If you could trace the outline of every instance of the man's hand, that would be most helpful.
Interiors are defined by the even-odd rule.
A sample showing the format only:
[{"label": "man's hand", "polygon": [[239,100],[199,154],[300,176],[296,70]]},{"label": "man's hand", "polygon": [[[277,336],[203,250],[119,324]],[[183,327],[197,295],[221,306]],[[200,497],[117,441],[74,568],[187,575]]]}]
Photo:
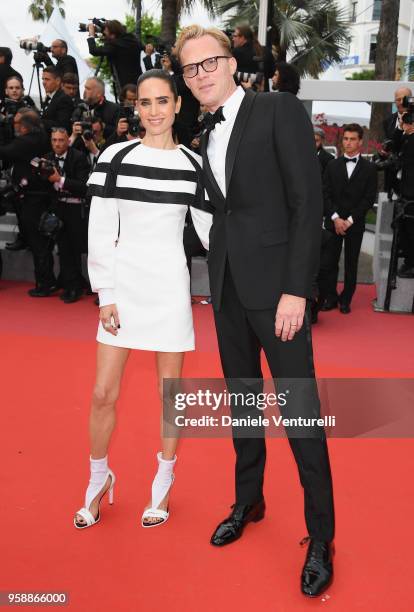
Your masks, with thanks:
[{"label": "man's hand", "polygon": [[89,36],[91,37],[95,37],[96,33],[96,29],[94,24],[90,23],[89,25],[88,23],[88,28]]},{"label": "man's hand", "polygon": [[48,181],[52,183],[55,183],[60,181],[62,177],[59,173],[57,169],[55,169],[53,174],[48,177]]},{"label": "man's hand", "polygon": [[349,227],[353,224],[347,219],[345,220],[344,221],[345,227],[345,231],[349,229]]},{"label": "man's hand", "polygon": [[116,131],[117,133],[118,138],[119,137],[128,133],[129,126],[128,125],[128,120],[125,118],[121,118],[118,122]]},{"label": "man's hand", "polygon": [[409,124],[403,123],[402,126],[403,131],[405,135],[410,135],[414,133],[414,124]]},{"label": "man's hand", "polygon": [[335,230],[336,234],[344,236],[346,232],[346,231],[350,224],[346,221],[340,218],[336,218],[334,221]]},{"label": "man's hand", "polygon": [[292,340],[297,332],[299,332],[302,327],[306,304],[306,299],[301,297],[287,294],[282,294],[277,309],[275,320],[275,335],[283,341]]},{"label": "man's hand", "polygon": [[99,150],[95,143],[93,139],[87,140],[82,136],[82,139],[84,143],[87,150],[94,155],[97,155],[99,152]]},{"label": "man's hand", "polygon": [[115,336],[118,334],[118,330],[120,327],[120,323],[117,308],[115,304],[107,305],[106,306],[100,307],[99,318],[106,332],[107,332]]}]

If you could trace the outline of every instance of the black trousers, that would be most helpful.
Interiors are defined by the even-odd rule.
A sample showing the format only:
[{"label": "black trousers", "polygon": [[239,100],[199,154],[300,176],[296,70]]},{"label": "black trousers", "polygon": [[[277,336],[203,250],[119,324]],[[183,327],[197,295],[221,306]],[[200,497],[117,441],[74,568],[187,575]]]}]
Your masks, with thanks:
[{"label": "black trousers", "polygon": [[35,280],[38,287],[47,288],[54,286],[56,282],[53,269],[54,262],[52,252],[54,243],[51,238],[43,236],[38,230],[40,218],[42,214],[48,207],[49,202],[46,197],[44,199],[34,196],[25,196],[21,208],[21,215],[20,219],[25,239],[32,252],[34,263]]},{"label": "black trousers", "polygon": [[87,247],[87,242],[88,220],[85,207],[81,204],[58,202],[54,209],[56,214],[63,221],[63,226],[57,236],[57,243],[59,252],[60,268],[59,281],[61,286],[66,290],[82,290],[86,283],[82,273],[82,253],[86,251]]},{"label": "black trousers", "polygon": [[[261,349],[264,350],[273,378],[309,378],[314,383],[314,374],[309,313],[302,329],[292,341],[283,342],[275,336],[274,328],[275,310],[247,310],[241,304],[236,291],[228,264],[227,264],[224,282],[222,302],[220,311],[214,313],[222,366],[225,378],[247,378],[262,379],[260,360]],[[297,438],[289,437],[289,443],[297,464],[301,484],[304,490],[305,517],[309,535],[317,539],[328,541],[334,538],[334,511],[332,481],[326,440],[323,430],[320,438]],[[242,504],[253,504],[263,499],[263,482],[266,457],[265,439],[263,434],[256,437],[232,437],[236,454],[235,478],[236,492],[236,502]],[[307,406],[303,406],[305,414]]]},{"label": "black trousers", "polygon": [[[325,264],[329,270],[326,276],[326,292],[328,300],[339,300],[339,302],[346,305],[350,304],[356,288],[359,256],[364,233],[364,226],[360,227],[350,227],[344,237],[333,232],[333,238],[329,240],[325,248],[326,258]],[[337,287],[339,263],[343,242],[345,246],[344,261],[345,272],[344,277],[344,287],[340,296],[338,296]]]}]

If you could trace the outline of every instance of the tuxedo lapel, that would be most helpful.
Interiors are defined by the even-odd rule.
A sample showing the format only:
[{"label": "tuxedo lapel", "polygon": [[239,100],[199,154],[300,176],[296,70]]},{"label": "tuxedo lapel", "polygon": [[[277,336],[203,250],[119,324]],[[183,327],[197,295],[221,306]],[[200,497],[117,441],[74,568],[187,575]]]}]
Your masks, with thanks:
[{"label": "tuxedo lapel", "polygon": [[338,164],[338,179],[340,180],[341,184],[346,185],[349,181],[347,169],[347,164],[343,155],[342,157],[337,159],[339,160],[338,161],[342,162]]},{"label": "tuxedo lapel", "polygon": [[208,132],[202,135],[200,145],[203,162],[203,168],[208,179],[216,194],[220,201],[224,204],[224,196],[215,178],[210,165],[207,153],[207,149],[209,136]]},{"label": "tuxedo lapel", "polygon": [[362,156],[360,156],[355,168],[349,180],[350,182],[354,180],[354,179],[359,173],[363,164],[363,161]]},{"label": "tuxedo lapel", "polygon": [[226,189],[226,195],[229,191],[229,187],[233,170],[238,147],[242,134],[256,95],[257,94],[248,89],[245,94],[244,98],[238,112],[230,138],[227,150],[225,165]]}]

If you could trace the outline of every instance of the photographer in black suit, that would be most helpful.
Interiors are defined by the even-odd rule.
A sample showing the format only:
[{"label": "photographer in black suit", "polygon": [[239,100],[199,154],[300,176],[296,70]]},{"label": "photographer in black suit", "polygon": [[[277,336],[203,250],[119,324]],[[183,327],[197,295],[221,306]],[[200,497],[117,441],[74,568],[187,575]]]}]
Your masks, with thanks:
[{"label": "photographer in black suit", "polygon": [[[334,239],[329,241],[328,247],[330,266],[326,300],[321,310],[327,311],[335,308],[339,305],[340,313],[347,314],[351,312],[350,306],[356,287],[359,254],[365,229],[365,215],[375,202],[377,187],[377,171],[375,165],[361,157],[361,151],[363,140],[363,128],[357,124],[350,124],[345,126],[342,140],[344,155],[328,163],[324,175],[324,202],[325,228],[333,233]],[[338,297],[337,290],[338,266],[343,244],[345,244],[345,272],[344,287],[342,293]]]},{"label": "photographer in black suit", "polygon": [[[306,400],[295,403],[299,414],[304,416],[312,403],[311,413],[319,415],[319,402],[312,402],[316,398],[309,312],[305,302],[311,297],[313,280],[317,271],[320,246],[322,210],[321,180],[310,121],[302,104],[290,93],[255,93],[235,86],[234,77],[237,67],[227,36],[217,29],[191,26],[182,30],[176,45],[186,84],[210,113],[210,121],[202,138],[203,172],[210,201],[214,209],[210,238],[209,265],[210,286],[222,366],[230,391],[240,387],[243,398],[249,387],[248,379],[253,379],[253,394],[262,388],[261,349],[265,353],[273,378],[300,379],[311,392]],[[309,437],[289,436],[289,443],[295,458],[304,490],[306,522],[309,534],[309,546],[301,580],[302,593],[311,596],[317,595],[331,582],[333,573],[331,543],[334,536],[334,518],[332,484],[324,429],[318,429]],[[211,539],[213,546],[227,545],[241,537],[247,523],[261,520],[265,513],[263,486],[266,449],[262,428],[242,432],[234,426],[233,441],[236,453],[236,499],[231,514],[219,524]],[[241,414],[233,403],[232,415]]]},{"label": "photographer in black suit", "polygon": [[66,41],[61,39],[57,39],[52,42],[50,49],[51,49],[52,57],[56,60],[56,64],[54,64],[47,52],[36,52],[36,58],[43,62],[48,66],[53,66],[62,78],[65,74],[70,73],[78,76],[78,70],[77,63],[74,57],[68,55],[68,47]]},{"label": "photographer in black suit", "polygon": [[54,211],[61,220],[63,224],[57,235],[56,241],[58,245],[60,265],[60,281],[64,290],[61,298],[64,303],[73,303],[80,299],[86,282],[82,275],[81,264],[82,253],[87,251],[87,234],[88,218],[85,199],[90,168],[88,161],[82,153],[69,147],[69,136],[64,128],[53,128],[51,138],[52,151],[46,157],[56,165],[54,173],[47,178],[53,187],[52,200]]},{"label": "photographer in black suit", "polygon": [[95,25],[91,23],[88,27],[89,37],[87,40],[90,54],[99,57],[107,57],[112,67],[118,96],[122,87],[129,83],[136,83],[138,78],[142,72],[140,64],[140,54],[143,49],[142,45],[133,34],[127,33],[126,28],[117,20],[105,21],[105,26],[103,31],[104,39],[103,45],[97,47],[95,39],[96,31]]},{"label": "photographer in black suit", "polygon": [[94,117],[98,117],[104,122],[105,126],[104,134],[106,139],[115,132],[119,116],[120,109],[119,105],[109,101],[105,97],[105,83],[97,77],[92,77],[86,80],[84,87],[83,100],[88,106]]},{"label": "photographer in black suit", "polygon": [[53,271],[52,241],[41,234],[38,229],[41,216],[47,209],[49,205],[49,190],[43,179],[35,171],[30,162],[34,157],[43,157],[50,145],[47,135],[42,126],[40,118],[37,112],[31,109],[22,109],[15,115],[14,122],[17,136],[10,144],[0,147],[0,159],[12,162],[13,166],[12,178],[13,184],[17,190],[16,205],[19,211],[19,218],[25,238],[33,256],[36,287],[28,291],[30,297],[46,297],[56,291],[56,283]]},{"label": "photographer in black suit", "polygon": [[42,75],[43,86],[46,94],[42,109],[42,123],[50,134],[52,127],[63,127],[69,131],[71,127],[71,117],[73,112],[74,106],[72,99],[65,94],[61,87],[61,76],[54,66],[49,66],[44,69]]},{"label": "photographer in black suit", "polygon": [[[400,129],[400,123],[401,117],[405,110],[403,106],[404,97],[413,95],[410,89],[404,87],[396,90],[394,94],[394,100],[397,110],[384,120],[383,124],[384,136],[385,140],[392,141],[394,138],[396,130]],[[400,181],[398,177],[398,169],[393,165],[384,169],[384,190],[391,195],[392,190],[395,194],[400,194]],[[390,151],[381,151],[381,155],[385,158],[389,156]],[[399,139],[398,133],[396,136],[399,145],[398,137]]]}]

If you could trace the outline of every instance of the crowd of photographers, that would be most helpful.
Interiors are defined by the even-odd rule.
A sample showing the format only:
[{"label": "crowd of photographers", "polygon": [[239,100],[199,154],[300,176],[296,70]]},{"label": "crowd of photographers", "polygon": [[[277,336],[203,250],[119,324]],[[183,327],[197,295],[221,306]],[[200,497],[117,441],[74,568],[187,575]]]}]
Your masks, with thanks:
[{"label": "crowd of photographers", "polygon": [[[68,54],[68,46],[64,40],[57,39],[47,48],[41,42],[21,41],[21,47],[34,53],[35,64],[41,71],[42,90],[38,92],[41,103],[37,109],[32,98],[26,95],[21,75],[12,68],[12,54],[9,48],[0,47],[0,214],[13,211],[17,215],[18,231],[16,240],[6,245],[7,250],[14,251],[29,248],[33,256],[36,285],[28,291],[31,297],[46,297],[63,288],[61,298],[66,303],[76,302],[89,286],[82,274],[81,257],[87,250],[87,232],[88,218],[87,181],[101,152],[109,145],[140,137],[143,133],[136,109],[136,82],[141,72],[154,68],[161,68],[174,76],[182,103],[175,127],[177,141],[197,151],[203,126],[204,111],[186,86],[173,47],[155,46],[151,40],[144,46],[117,21],[94,19],[88,24],[80,24],[80,30],[89,33],[87,40],[90,54],[109,61],[116,102],[107,101],[104,81],[96,76],[87,79],[80,93],[76,60]],[[410,90],[397,90],[395,100],[398,110],[384,125],[386,140],[376,161],[378,169],[385,169],[387,189],[408,200],[414,200],[414,153],[413,98]],[[297,71],[289,64],[275,61],[271,52],[258,44],[251,28],[239,25],[232,34],[233,52],[238,64],[237,80],[243,87],[261,91],[270,89],[298,94],[300,80]],[[414,203],[406,205],[402,232],[405,260],[399,274],[408,278],[414,278]],[[189,267],[192,256],[202,254],[203,250],[188,219],[185,235],[185,246]],[[322,172],[330,160],[323,148],[322,134],[315,135]],[[52,253],[56,244],[58,248],[60,267],[59,277],[55,278]]]}]

